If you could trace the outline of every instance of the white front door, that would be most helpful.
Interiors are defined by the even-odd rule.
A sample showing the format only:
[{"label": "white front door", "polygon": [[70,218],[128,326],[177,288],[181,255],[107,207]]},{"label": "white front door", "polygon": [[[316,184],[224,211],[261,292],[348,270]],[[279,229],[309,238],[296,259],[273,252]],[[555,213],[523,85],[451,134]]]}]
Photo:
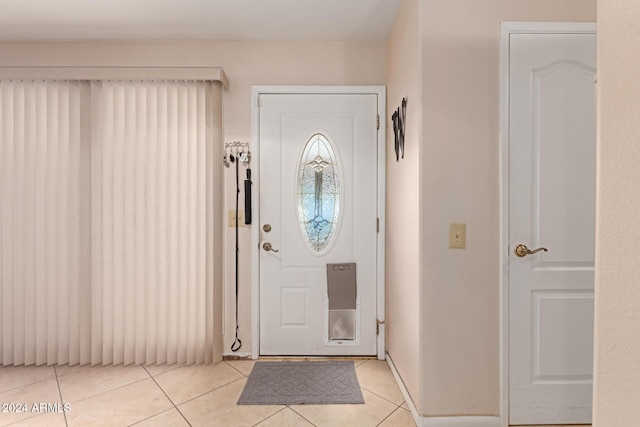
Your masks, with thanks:
[{"label": "white front door", "polygon": [[[260,355],[376,355],[377,221],[378,133],[377,129],[378,101],[376,94],[261,94],[259,98],[260,194],[260,260]],[[329,291],[328,277],[337,278],[336,287]]]},{"label": "white front door", "polygon": [[[509,369],[510,424],[553,424],[590,423],[592,398],[594,278],[596,97],[596,34],[510,34],[509,106]],[[530,251],[543,247],[549,250],[527,255],[522,247],[522,258],[514,253],[517,245],[526,245]]]}]

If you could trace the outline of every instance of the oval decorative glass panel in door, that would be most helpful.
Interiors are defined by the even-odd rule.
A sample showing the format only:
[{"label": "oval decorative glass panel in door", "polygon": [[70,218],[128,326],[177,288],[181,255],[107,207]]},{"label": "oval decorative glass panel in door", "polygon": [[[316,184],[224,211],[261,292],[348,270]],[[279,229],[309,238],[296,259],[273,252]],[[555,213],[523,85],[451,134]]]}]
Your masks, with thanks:
[{"label": "oval decorative glass panel in door", "polygon": [[330,244],[335,235],[340,211],[341,185],[337,157],[332,145],[324,135],[317,133],[310,137],[305,146],[298,166],[297,187],[297,201],[298,219],[304,239],[313,251],[319,253],[324,251]]}]

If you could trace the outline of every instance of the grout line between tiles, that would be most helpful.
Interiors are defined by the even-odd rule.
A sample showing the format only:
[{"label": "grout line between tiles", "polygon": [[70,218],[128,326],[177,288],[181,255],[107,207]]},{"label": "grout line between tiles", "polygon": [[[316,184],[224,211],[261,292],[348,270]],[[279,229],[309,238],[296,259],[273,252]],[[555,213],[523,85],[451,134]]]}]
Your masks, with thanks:
[{"label": "grout line between tiles", "polygon": [[289,405],[286,406],[293,411],[295,413],[311,424],[312,426],[317,427],[317,425],[315,424],[310,420],[303,415],[298,412],[293,408]]},{"label": "grout line between tiles", "polygon": [[246,380],[246,377],[243,377],[221,386],[210,390],[206,392],[192,398],[180,403],[180,405],[184,405],[184,404],[192,401],[212,392],[218,390],[222,388],[230,385],[234,383],[242,380]]},{"label": "grout line between tiles", "polygon": [[[153,377],[145,370],[143,365],[126,365],[120,364],[116,365],[110,364],[112,365],[93,365],[89,368],[93,368],[95,367],[99,368],[103,368],[107,366],[113,366],[111,367],[120,366],[130,366],[134,367],[141,366],[148,376],[149,377],[136,380],[122,385],[112,389],[108,389],[101,392],[97,394],[91,395],[72,402],[70,401],[66,403],[74,404],[78,402],[86,400],[93,397],[98,396],[111,391],[116,390],[121,388]],[[68,374],[62,375],[62,377],[67,377],[81,373],[81,372],[85,371],[84,369],[79,371]],[[59,386],[59,379],[56,373],[56,378]],[[65,402],[63,399],[63,405]]]},{"label": "grout line between tiles", "polygon": [[[56,378],[57,380],[57,375],[53,377],[44,379],[26,384],[25,384],[8,389],[0,391],[0,393],[4,393],[7,392],[26,387],[31,386],[35,384],[41,383],[47,381],[51,381],[49,380]],[[55,373],[55,368],[54,371]]]},{"label": "grout line between tiles", "polygon": [[[71,368],[72,366],[73,368],[78,367],[82,369],[77,369],[73,371],[69,372],[65,374],[58,374],[56,369],[56,376],[62,377],[80,372],[84,371],[84,370],[92,368],[95,366],[99,366],[101,365],[96,365],[86,364],[82,365],[78,364],[70,366],[67,364],[62,364]],[[61,365],[56,364],[55,367],[59,367]]]},{"label": "grout line between tiles", "polygon": [[[174,363],[169,366],[173,366],[171,368],[161,372],[155,374],[151,374],[147,369],[147,373],[152,377],[164,374],[183,367],[189,366],[191,366],[183,363],[182,364]],[[141,366],[145,367],[145,371],[147,366],[148,365],[143,364],[139,366]],[[162,364],[160,365],[155,365],[157,366],[161,366]]]},{"label": "grout line between tiles", "polygon": [[242,372],[230,364],[226,362],[228,361],[223,361],[225,364],[235,370],[246,378],[248,378],[248,375],[246,375]]},{"label": "grout line between tiles", "polygon": [[371,360],[365,360],[360,363],[357,366],[355,363],[356,361],[354,360],[354,369],[356,369],[364,365],[370,361]]},{"label": "grout line between tiles", "polygon": [[[191,423],[189,421],[176,405],[173,401],[156,380],[149,372],[143,364],[143,368],[150,376],[150,377],[157,386],[167,398],[173,406],[183,418],[187,424],[191,427],[192,427]],[[155,414],[158,415],[160,414]]]},{"label": "grout line between tiles", "polygon": [[405,402],[403,398],[403,402],[399,404],[397,404],[382,396],[373,391],[368,389],[369,388],[363,387],[361,384],[360,388],[369,392],[386,401],[398,407],[402,406]]},{"label": "grout line between tiles", "polygon": [[271,415],[259,421],[251,427],[255,427],[257,426],[261,423],[273,417],[279,413],[285,410],[289,406],[285,406],[285,407]]},{"label": "grout line between tiles", "polygon": [[396,412],[400,409],[401,409],[399,405],[395,410],[391,411],[386,417],[377,424],[377,427],[379,427],[383,422],[389,418]]},{"label": "grout line between tiles", "polygon": [[[95,397],[120,389],[139,382],[144,381],[151,378],[143,378],[138,380],[125,384],[122,385],[112,389],[106,390],[100,393],[94,395],[88,396],[82,399],[71,402],[66,402],[72,405],[76,404]],[[63,400],[63,404],[65,403]]]},{"label": "grout line between tiles", "polygon": [[128,427],[133,427],[156,416],[163,414],[166,412],[168,412],[174,409],[177,409],[174,407],[163,411],[157,414],[155,414],[141,420],[135,422],[135,423],[128,425]]},{"label": "grout line between tiles", "polygon": [[[57,365],[53,365],[55,376],[57,386],[60,398],[60,401],[64,409],[64,401],[61,393],[61,389],[59,383],[57,368]],[[65,422],[65,425],[68,427],[68,421],[66,415],[66,411],[63,410],[63,414]]]}]

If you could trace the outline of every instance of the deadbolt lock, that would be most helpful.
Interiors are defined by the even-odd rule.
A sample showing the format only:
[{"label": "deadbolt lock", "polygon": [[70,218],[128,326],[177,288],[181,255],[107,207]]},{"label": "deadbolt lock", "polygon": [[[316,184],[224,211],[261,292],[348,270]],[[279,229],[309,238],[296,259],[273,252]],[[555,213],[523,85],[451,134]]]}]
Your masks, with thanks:
[{"label": "deadbolt lock", "polygon": [[263,231],[266,232],[270,232],[272,228],[270,224],[265,224],[263,227]]}]

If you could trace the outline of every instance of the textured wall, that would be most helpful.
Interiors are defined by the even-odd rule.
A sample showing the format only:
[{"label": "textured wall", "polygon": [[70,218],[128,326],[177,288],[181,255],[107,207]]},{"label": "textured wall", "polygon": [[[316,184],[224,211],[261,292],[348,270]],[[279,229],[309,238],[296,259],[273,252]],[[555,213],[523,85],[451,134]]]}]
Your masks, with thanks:
[{"label": "textured wall", "polygon": [[[399,11],[389,43],[389,56],[387,98],[387,205],[386,268],[387,308],[386,313],[387,349],[414,402],[418,403],[419,375],[418,335],[419,317],[419,229],[421,225],[419,219],[419,174],[421,115],[421,57],[419,48],[420,36],[420,4],[418,0],[406,0]],[[405,158],[396,163],[394,144],[393,125],[390,119],[391,114],[401,103],[403,97],[407,98],[407,120],[405,142]]]},{"label": "textured wall", "polygon": [[640,263],[638,259],[638,243],[640,239],[640,122],[640,55],[640,4],[635,0],[598,0],[598,149],[596,232],[595,374],[594,395],[594,425],[598,427],[636,426],[640,419],[640,315]]}]

